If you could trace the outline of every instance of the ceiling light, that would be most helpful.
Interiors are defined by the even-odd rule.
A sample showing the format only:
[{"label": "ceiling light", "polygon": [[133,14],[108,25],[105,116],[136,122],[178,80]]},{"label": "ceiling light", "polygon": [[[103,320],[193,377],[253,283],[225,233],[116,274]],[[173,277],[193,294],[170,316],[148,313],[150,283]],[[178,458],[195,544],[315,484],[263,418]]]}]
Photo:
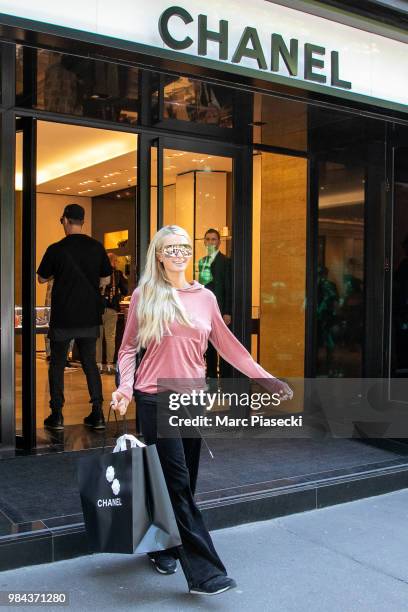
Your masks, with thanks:
[{"label": "ceiling light", "polygon": [[[42,184],[73,173],[77,171],[84,171],[84,169],[108,161],[125,154],[134,153],[135,149],[135,135],[120,132],[115,135],[108,135],[107,140],[103,142],[103,146],[99,143],[79,148],[70,154],[57,158],[51,163],[47,163],[45,167],[40,167],[37,173],[37,184]],[[23,182],[18,175],[16,178],[16,186]]]}]

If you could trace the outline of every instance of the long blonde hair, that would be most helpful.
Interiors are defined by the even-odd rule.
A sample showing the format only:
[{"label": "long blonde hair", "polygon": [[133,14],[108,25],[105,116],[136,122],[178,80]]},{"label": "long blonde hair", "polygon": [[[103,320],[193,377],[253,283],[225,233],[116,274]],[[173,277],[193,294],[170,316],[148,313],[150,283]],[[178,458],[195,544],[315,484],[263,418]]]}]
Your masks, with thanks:
[{"label": "long blonde hair", "polygon": [[182,236],[191,245],[191,238],[183,228],[175,225],[168,225],[157,231],[150,243],[147,253],[145,269],[139,283],[140,292],[137,310],[138,327],[137,344],[137,349],[146,348],[150,341],[154,340],[159,344],[165,332],[174,321],[190,327],[194,327],[178,296],[177,292],[166,275],[163,263],[159,261],[157,254],[162,249],[165,238],[170,235],[174,234]]}]

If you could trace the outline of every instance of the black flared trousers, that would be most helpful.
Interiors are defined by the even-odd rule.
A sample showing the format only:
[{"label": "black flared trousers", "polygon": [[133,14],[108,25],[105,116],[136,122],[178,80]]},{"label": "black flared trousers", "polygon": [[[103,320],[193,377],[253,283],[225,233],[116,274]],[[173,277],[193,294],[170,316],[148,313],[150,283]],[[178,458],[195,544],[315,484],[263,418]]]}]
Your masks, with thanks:
[{"label": "black flared trousers", "polygon": [[200,438],[184,438],[179,437],[165,438],[157,437],[157,394],[145,394],[136,390],[135,395],[139,420],[146,444],[156,444],[157,449],[178,526],[182,543],[182,547],[177,548],[177,553],[189,587],[198,586],[210,578],[220,575],[226,575],[226,570],[215,549],[210,535],[204,523],[201,513],[194,500],[194,493],[197,479],[201,442]]}]

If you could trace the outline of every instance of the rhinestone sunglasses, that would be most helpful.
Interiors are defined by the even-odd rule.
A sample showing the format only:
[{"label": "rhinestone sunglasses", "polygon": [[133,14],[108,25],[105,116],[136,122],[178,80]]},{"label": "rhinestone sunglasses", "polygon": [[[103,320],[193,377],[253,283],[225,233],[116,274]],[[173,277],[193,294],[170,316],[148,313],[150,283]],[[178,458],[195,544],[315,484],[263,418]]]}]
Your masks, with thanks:
[{"label": "rhinestone sunglasses", "polygon": [[177,244],[175,245],[170,245],[163,247],[161,251],[165,257],[169,258],[184,257],[191,257],[193,253],[192,247],[188,244]]}]

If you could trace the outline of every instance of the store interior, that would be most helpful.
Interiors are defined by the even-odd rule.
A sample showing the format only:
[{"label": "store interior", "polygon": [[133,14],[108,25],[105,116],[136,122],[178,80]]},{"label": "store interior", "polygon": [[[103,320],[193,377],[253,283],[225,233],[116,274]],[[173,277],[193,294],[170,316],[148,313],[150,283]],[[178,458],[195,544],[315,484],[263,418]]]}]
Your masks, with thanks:
[{"label": "store interior", "polygon": [[[130,296],[136,286],[138,273],[135,256],[136,228],[137,135],[114,131],[49,122],[39,121],[37,127],[36,268],[48,245],[64,237],[60,219],[62,211],[68,203],[77,202],[85,208],[84,232],[100,241],[108,252],[117,255],[117,265],[128,281],[128,295],[123,297],[116,327],[115,358],[122,338]],[[221,235],[221,251],[231,256],[232,196],[232,159],[178,150],[166,149],[164,153],[163,190],[164,198],[163,215],[165,224],[178,224],[187,229],[193,239],[194,255],[186,276],[191,280],[198,277],[198,261],[205,253],[204,238],[208,218]],[[72,450],[87,447],[88,433],[82,425],[82,420],[89,412],[89,397],[84,374],[74,345],[67,357],[67,366],[65,370],[65,404],[64,408],[65,442]],[[42,428],[43,419],[49,414],[48,369],[49,348],[47,338],[50,303],[50,292],[45,285],[36,284],[36,414],[39,439],[47,443],[52,435]],[[16,422],[17,432],[22,428],[21,309],[21,268],[22,240],[21,234],[22,170],[22,134],[17,132],[16,151],[16,248],[15,307]],[[102,377],[105,406],[115,386],[114,376],[103,373]],[[157,196],[157,175],[153,171],[151,181],[152,203]],[[152,234],[157,226],[155,209],[152,205]],[[128,417],[131,422],[135,417],[135,406],[132,402]],[[106,361],[105,346],[102,361]]]},{"label": "store interior", "polygon": [[[101,242],[107,251],[117,255],[117,265],[128,281],[128,296],[123,297],[117,323],[115,359],[121,341],[130,297],[138,278],[135,253],[136,229],[137,134],[51,122],[37,121],[37,184],[36,267],[40,261],[48,245],[64,237],[59,219],[65,205],[74,201],[80,203],[86,211],[84,231]],[[251,353],[264,367],[276,375],[302,379],[304,375],[305,351],[306,240],[307,197],[308,181],[306,158],[255,150],[253,160],[252,328]],[[324,161],[319,172],[318,206],[319,210],[319,268],[318,375],[358,375],[361,362],[363,289],[364,169]],[[163,154],[163,224],[176,224],[186,228],[193,239],[194,253],[187,275],[189,279],[198,278],[198,260],[205,255],[204,235],[209,226],[217,229],[221,236],[220,251],[232,258],[233,163],[231,158],[175,149],[164,149]],[[46,285],[36,284],[36,389],[37,427],[42,431],[42,422],[48,413],[47,338],[50,298]],[[15,282],[16,310],[16,416],[17,430],[21,429],[21,238],[22,134],[17,132],[16,151],[16,270]],[[89,409],[86,382],[75,347],[68,356],[65,374],[65,398],[64,418],[66,426],[80,426]],[[151,160],[151,234],[157,228],[157,151],[153,146]],[[301,137],[303,116],[292,116],[293,137],[301,149],[305,144]],[[102,375],[105,402],[114,388],[114,376]],[[81,449],[81,436],[76,435],[73,445]],[[135,408],[133,403],[129,417],[134,420]]]}]

